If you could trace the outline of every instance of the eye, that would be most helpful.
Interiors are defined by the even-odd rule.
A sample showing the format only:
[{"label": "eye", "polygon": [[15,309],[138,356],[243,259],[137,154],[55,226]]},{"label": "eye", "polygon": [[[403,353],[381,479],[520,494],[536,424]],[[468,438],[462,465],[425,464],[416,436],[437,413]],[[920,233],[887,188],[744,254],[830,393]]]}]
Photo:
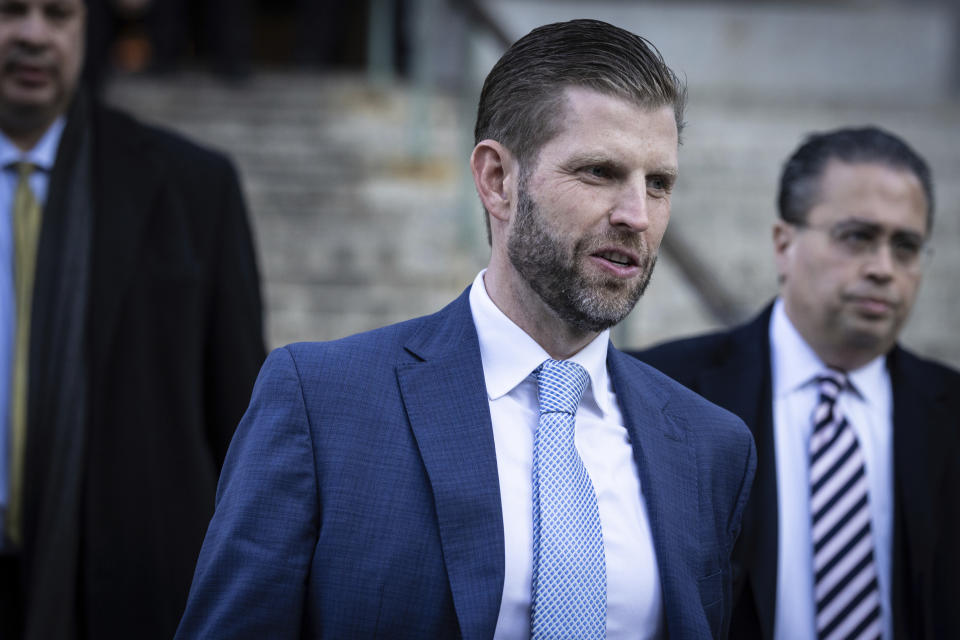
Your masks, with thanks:
[{"label": "eye", "polygon": [[877,234],[869,228],[853,227],[847,227],[845,228],[837,229],[834,234],[835,240],[850,251],[857,252],[861,252],[870,249],[874,244],[876,240]]},{"label": "eye", "polygon": [[895,256],[898,261],[906,263],[912,262],[918,258],[923,249],[923,243],[921,239],[908,236],[903,236],[895,235],[891,240],[891,245]]},{"label": "eye", "polygon": [[45,6],[44,13],[47,18],[54,22],[63,22],[69,19],[75,14],[76,10],[73,6],[65,3],[54,3]]},{"label": "eye", "polygon": [[580,172],[591,178],[598,180],[609,180],[614,177],[614,173],[612,169],[603,165],[588,165],[580,169]]},{"label": "eye", "polygon": [[7,18],[18,17],[26,15],[27,8],[24,2],[0,2],[0,15]]},{"label": "eye", "polygon": [[649,190],[661,193],[668,193],[672,190],[673,181],[671,177],[660,175],[647,176],[647,186]]}]

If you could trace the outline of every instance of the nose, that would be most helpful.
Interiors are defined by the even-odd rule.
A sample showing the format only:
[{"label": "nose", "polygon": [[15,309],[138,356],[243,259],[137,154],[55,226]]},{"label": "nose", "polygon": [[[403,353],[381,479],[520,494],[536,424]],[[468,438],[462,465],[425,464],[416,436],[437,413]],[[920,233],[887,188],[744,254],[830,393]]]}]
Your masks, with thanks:
[{"label": "nose", "polygon": [[879,242],[872,252],[869,253],[864,264],[864,274],[869,278],[878,281],[887,281],[892,278],[896,265],[892,247],[889,242]]},{"label": "nose", "polygon": [[611,225],[624,227],[636,231],[644,231],[649,225],[648,198],[645,184],[640,186],[626,183],[619,192],[615,203],[610,212],[609,219]]},{"label": "nose", "polygon": [[37,47],[45,45],[49,37],[49,26],[47,22],[39,8],[30,8],[22,18],[18,21],[16,35],[20,42]]}]

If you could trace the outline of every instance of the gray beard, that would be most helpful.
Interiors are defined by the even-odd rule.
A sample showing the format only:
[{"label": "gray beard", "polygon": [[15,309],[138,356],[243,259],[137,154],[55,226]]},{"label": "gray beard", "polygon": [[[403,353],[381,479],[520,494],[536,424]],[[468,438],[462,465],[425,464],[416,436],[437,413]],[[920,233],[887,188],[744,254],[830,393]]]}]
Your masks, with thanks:
[{"label": "gray beard", "polygon": [[[572,328],[580,332],[598,333],[615,325],[628,315],[644,292],[649,282],[657,257],[645,249],[638,234],[611,228],[610,232],[601,237],[585,237],[577,240],[571,251],[560,238],[552,236],[545,222],[540,208],[530,197],[522,180],[519,186],[516,219],[507,244],[508,256],[513,266],[524,280],[551,310]],[[597,246],[600,239],[634,249],[640,257],[641,277],[633,283],[627,284],[615,280],[593,281],[578,268],[578,258],[591,254],[590,245]]]}]

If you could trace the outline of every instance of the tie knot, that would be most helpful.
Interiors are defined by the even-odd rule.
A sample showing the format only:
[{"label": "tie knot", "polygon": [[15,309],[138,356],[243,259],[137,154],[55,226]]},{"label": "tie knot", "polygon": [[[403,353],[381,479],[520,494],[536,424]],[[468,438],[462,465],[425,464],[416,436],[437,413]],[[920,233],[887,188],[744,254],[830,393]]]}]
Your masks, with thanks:
[{"label": "tie knot", "polygon": [[575,414],[580,400],[589,380],[587,372],[582,366],[574,362],[548,359],[538,367],[535,373],[538,380],[538,393],[540,410],[541,414],[556,412]]},{"label": "tie knot", "polygon": [[38,166],[28,161],[17,161],[9,164],[7,168],[17,173],[19,180],[23,181],[29,178],[38,168]]},{"label": "tie knot", "polygon": [[828,369],[816,377],[816,381],[818,385],[821,397],[821,401],[835,402],[841,390],[845,389],[848,385],[848,380],[846,374],[838,370],[832,369]]}]

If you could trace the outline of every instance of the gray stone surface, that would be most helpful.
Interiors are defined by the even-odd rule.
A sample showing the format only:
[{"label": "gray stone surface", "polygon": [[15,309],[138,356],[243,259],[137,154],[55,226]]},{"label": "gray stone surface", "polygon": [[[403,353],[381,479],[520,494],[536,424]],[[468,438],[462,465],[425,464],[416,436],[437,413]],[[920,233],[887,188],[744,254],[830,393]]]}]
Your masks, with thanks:
[{"label": "gray stone surface", "polygon": [[480,267],[480,260],[461,241],[464,225],[457,216],[459,176],[457,168],[466,161],[455,157],[460,141],[454,99],[370,84],[361,78],[265,72],[242,89],[226,87],[202,75],[185,75],[166,80],[127,77],[111,85],[108,98],[149,121],[160,123],[229,153],[239,167],[254,223],[267,306],[268,343],[272,347],[298,340],[329,340],[436,310],[461,291]]},{"label": "gray stone surface", "polygon": [[947,2],[941,5],[912,3],[711,2],[652,2],[553,0],[486,0],[481,3],[517,38],[540,24],[576,18],[597,18],[623,27],[651,39],[674,69],[686,75],[691,85],[715,96],[768,95],[783,99],[840,99],[930,103],[946,95],[953,79],[956,29],[955,14]]},{"label": "gray stone surface", "polygon": [[[331,339],[436,310],[464,289],[488,258],[478,202],[466,167],[471,146],[476,87],[462,96],[354,77],[262,72],[243,88],[228,88],[204,76],[184,75],[164,80],[121,78],[110,87],[109,98],[150,121],[162,123],[230,153],[240,168],[256,229],[268,311],[268,340],[271,346],[305,339]],[[956,336],[960,295],[960,107],[944,95],[899,99],[900,89],[880,100],[869,88],[833,97],[831,86],[788,97],[778,90],[732,94],[714,90],[690,69],[691,101],[669,233],[697,252],[747,314],[759,308],[776,293],[770,239],[777,179],[782,161],[808,131],[871,122],[899,132],[929,159],[936,175],[938,207],[934,244],[936,252],[904,341],[921,352],[960,367],[960,341]],[[662,258],[647,294],[613,337],[620,346],[638,346],[719,326],[669,258]],[[469,76],[477,86],[497,55],[493,43],[481,36],[471,43]],[[791,77],[793,53],[760,47],[771,38],[745,34],[756,56],[776,56],[783,78]],[[540,21],[564,16],[550,14],[566,3],[556,2],[543,9]],[[933,56],[944,46],[934,34],[936,42],[916,54]],[[682,46],[695,48],[700,25],[687,36]],[[933,81],[918,67],[917,88]]]}]

